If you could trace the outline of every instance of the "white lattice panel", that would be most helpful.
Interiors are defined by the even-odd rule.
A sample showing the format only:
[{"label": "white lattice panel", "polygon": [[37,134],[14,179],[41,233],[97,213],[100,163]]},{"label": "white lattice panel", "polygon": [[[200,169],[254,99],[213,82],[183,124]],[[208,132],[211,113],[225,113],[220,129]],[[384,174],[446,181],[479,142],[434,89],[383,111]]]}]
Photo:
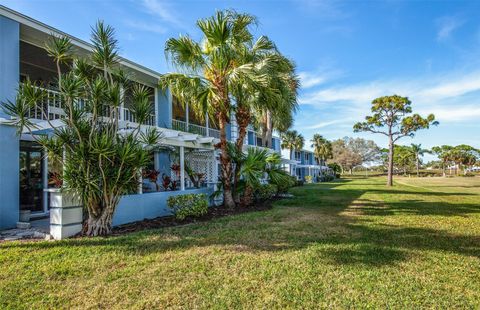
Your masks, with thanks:
[{"label": "white lattice panel", "polygon": [[217,163],[212,151],[193,151],[185,154],[185,160],[187,164],[191,169],[197,173],[205,173],[205,182],[209,183],[216,182],[216,167]]}]

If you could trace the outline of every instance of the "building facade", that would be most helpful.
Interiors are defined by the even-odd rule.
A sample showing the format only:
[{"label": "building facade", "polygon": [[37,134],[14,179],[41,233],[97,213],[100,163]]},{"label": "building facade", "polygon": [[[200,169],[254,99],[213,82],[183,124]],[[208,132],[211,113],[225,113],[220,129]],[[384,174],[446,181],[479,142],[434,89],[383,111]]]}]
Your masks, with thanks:
[{"label": "building facade", "polygon": [[[43,47],[51,35],[70,37],[76,53],[82,56],[88,55],[93,47],[88,43],[0,5],[0,104],[14,100],[19,84],[27,79],[41,84],[47,95],[44,103],[44,111],[31,110],[30,118],[41,128],[48,131],[46,119],[53,120],[61,118],[63,114],[61,99],[55,84],[57,74],[55,64]],[[0,108],[0,142],[2,146],[0,153],[0,229],[14,227],[19,220],[20,210],[27,210],[31,212],[32,217],[43,217],[49,215],[49,175],[51,168],[42,148],[37,144],[29,133],[17,134],[17,128],[9,124],[9,116]],[[182,158],[188,159],[191,166],[202,170],[205,175],[205,184],[218,182],[218,153],[213,146],[218,140],[220,133],[214,122],[206,117],[201,121],[189,109],[188,104],[182,104],[168,92],[161,91],[157,86],[160,73],[120,57],[119,65],[134,77],[132,82],[144,85],[151,90],[152,115],[143,126],[153,126],[161,130],[164,144],[176,150]],[[172,157],[170,153],[164,151],[155,153],[152,166],[163,175],[172,175]],[[127,124],[137,124],[126,98],[119,112],[119,122]],[[258,134],[250,126],[245,143],[245,147],[263,147]],[[234,117],[227,129],[227,137],[231,140],[236,139],[238,131]],[[181,190],[187,190],[191,186],[183,168],[177,177],[181,179]],[[130,197],[126,197],[120,203],[121,210],[128,214],[136,211],[126,211],[129,201],[136,201]],[[280,138],[273,137],[271,151],[280,152]],[[154,204],[146,194],[139,200],[150,206]],[[119,223],[128,222],[129,217],[122,216],[122,220],[113,221]],[[140,218],[133,214],[130,218]]]},{"label": "building facade", "polygon": [[312,151],[306,150],[305,149],[299,150],[293,150],[293,153],[289,150],[283,149],[282,152],[282,158],[288,158],[288,160],[285,160],[285,168],[291,175],[296,177],[298,180],[314,182],[319,182],[322,176],[327,174],[331,174],[331,170],[326,164],[323,160],[319,160]]}]

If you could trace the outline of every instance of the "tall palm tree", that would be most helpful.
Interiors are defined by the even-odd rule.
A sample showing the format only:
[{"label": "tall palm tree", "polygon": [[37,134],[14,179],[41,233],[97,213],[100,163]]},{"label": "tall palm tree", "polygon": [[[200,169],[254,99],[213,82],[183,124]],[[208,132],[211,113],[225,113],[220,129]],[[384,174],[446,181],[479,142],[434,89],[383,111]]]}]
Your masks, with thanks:
[{"label": "tall palm tree", "polygon": [[[320,134],[314,134],[314,135],[311,141],[312,143],[311,147],[315,148],[314,149],[314,154],[320,161],[320,165],[328,159],[333,158],[333,153],[332,144]],[[320,168],[320,174],[322,174],[322,170]]]},{"label": "tall palm tree", "polygon": [[228,152],[226,127],[229,122],[232,109],[230,98],[232,89],[241,83],[246,81],[253,84],[261,84],[264,80],[264,76],[258,74],[252,63],[238,63],[238,49],[252,41],[250,27],[256,23],[255,17],[247,14],[242,14],[227,10],[228,11],[218,11],[214,16],[196,21],[203,37],[200,43],[187,36],[167,40],[165,48],[166,55],[179,70],[175,73],[169,73],[161,76],[159,83],[164,90],[168,89],[183,103],[187,102],[201,120],[207,114],[218,123],[220,131],[220,142],[215,146],[221,150],[220,158],[224,203],[226,207],[233,208],[235,204],[232,193],[232,168],[231,159]]},{"label": "tall palm tree", "polygon": [[411,147],[411,151],[415,159],[416,165],[416,171],[417,177],[419,176],[420,162],[420,157],[422,157],[425,153],[429,153],[429,150],[421,148],[421,144],[413,144],[412,142]]},{"label": "tall palm tree", "polygon": [[[252,119],[252,109],[258,105],[259,94],[267,92],[267,96],[272,96],[276,90],[270,88],[265,79],[262,85],[247,79],[231,86],[231,92],[235,102],[234,108],[238,129],[238,136],[235,142],[236,147],[241,152],[244,140],[247,132],[247,128],[250,124]],[[278,54],[274,43],[264,36],[261,36],[254,42],[242,45],[238,47],[237,56],[237,64],[250,64],[256,70],[257,74],[265,76],[270,73],[275,71],[274,66]]]},{"label": "tall palm tree", "polygon": [[[295,130],[289,130],[287,131],[281,135],[281,147],[285,149],[289,149],[290,151],[290,159],[292,159],[294,150],[299,150],[303,148],[304,146],[304,139],[302,135],[300,134]],[[293,174],[293,168],[291,164],[290,167],[290,173]]]},{"label": "tall palm tree", "polygon": [[273,130],[276,129],[283,133],[290,128],[293,122],[293,115],[296,111],[298,107],[297,98],[297,94],[300,84],[298,77],[295,73],[295,66],[292,61],[285,57],[281,56],[275,66],[271,69],[267,75],[268,79],[268,88],[277,91],[273,95],[265,90],[261,92],[258,99],[259,103],[256,107],[256,121],[261,130],[262,140],[262,144],[266,147],[271,147]]}]

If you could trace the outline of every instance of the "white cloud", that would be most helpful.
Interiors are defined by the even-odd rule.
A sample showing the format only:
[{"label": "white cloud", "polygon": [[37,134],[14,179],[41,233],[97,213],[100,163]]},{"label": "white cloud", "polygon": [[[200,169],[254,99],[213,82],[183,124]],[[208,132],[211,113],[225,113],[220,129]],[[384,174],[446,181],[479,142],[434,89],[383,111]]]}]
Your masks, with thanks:
[{"label": "white cloud", "polygon": [[126,21],[126,25],[132,28],[134,28],[138,30],[146,31],[155,33],[162,34],[166,33],[167,29],[164,27],[160,25],[156,24],[152,24],[144,22],[132,21]]},{"label": "white cloud", "polygon": [[389,83],[374,81],[368,83],[334,87],[326,88],[306,94],[299,99],[300,104],[324,105],[326,103],[338,102],[359,103],[371,102],[372,99],[383,95],[387,95],[391,93],[396,93],[401,90],[399,88],[396,92],[394,89],[395,87]]},{"label": "white cloud", "polygon": [[327,79],[325,76],[321,75],[317,75],[306,72],[301,72],[298,74],[301,81],[301,85],[304,89],[319,85],[324,83]]},{"label": "white cloud", "polygon": [[172,7],[167,3],[163,1],[157,0],[142,0],[142,4],[147,12],[158,17],[163,21],[174,25],[178,27],[183,27],[183,25],[178,18],[178,15]]},{"label": "white cloud", "polygon": [[480,90],[480,72],[477,71],[475,72],[458,76],[452,76],[446,77],[445,81],[441,81],[436,85],[434,85],[419,92],[419,96],[432,99],[438,99],[450,97],[454,97],[464,95],[474,91]]},{"label": "white cloud", "polygon": [[448,16],[450,17],[444,17],[437,20],[437,25],[438,29],[437,36],[437,40],[442,41],[443,41],[451,37],[452,33],[466,22],[458,17]]},{"label": "white cloud", "polygon": [[[418,112],[422,114],[434,113],[437,119],[445,122],[461,122],[465,120],[471,120],[480,117],[480,104],[475,104],[478,100],[474,95],[478,92],[480,96],[480,71],[472,71],[466,73],[458,72],[432,75],[413,79],[379,80],[369,82],[346,85],[335,85],[308,92],[299,98],[300,104],[322,110],[326,109],[335,110],[338,114],[337,118],[355,117],[360,119],[369,112],[371,101],[375,98],[382,96],[396,94],[403,96],[407,96],[412,100],[414,112]],[[320,123],[317,128],[323,128]],[[330,123],[328,118],[325,123]],[[316,129],[313,127],[305,129]]]},{"label": "white cloud", "polygon": [[303,71],[298,74],[301,81],[301,88],[306,89],[321,85],[328,81],[330,81],[342,75],[343,74],[339,70],[335,70],[331,69],[331,65],[324,65],[319,69],[313,72],[309,72]]},{"label": "white cloud", "polygon": [[441,122],[459,122],[478,119],[480,118],[480,103],[475,105],[454,106],[438,107],[432,107],[428,109],[422,109],[417,112],[425,114],[428,113],[433,113],[437,119]]},{"label": "white cloud", "polygon": [[[314,125],[305,127],[302,128],[304,129],[319,129],[331,126],[332,125],[339,124],[350,123],[353,121],[350,119],[340,119],[338,120],[328,121],[319,123],[319,124]],[[338,127],[340,126],[336,126],[334,127]]]}]

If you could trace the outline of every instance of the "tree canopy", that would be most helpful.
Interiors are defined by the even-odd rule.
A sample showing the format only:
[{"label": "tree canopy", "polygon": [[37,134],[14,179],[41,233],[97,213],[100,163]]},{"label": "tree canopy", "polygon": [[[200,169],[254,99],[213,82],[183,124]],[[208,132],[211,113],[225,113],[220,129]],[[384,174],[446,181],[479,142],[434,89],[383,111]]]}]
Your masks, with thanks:
[{"label": "tree canopy", "polygon": [[412,114],[411,101],[406,97],[395,95],[376,98],[372,101],[371,108],[372,115],[366,116],[365,121],[354,124],[354,132],[370,132],[384,135],[388,138],[389,146],[389,152],[388,157],[389,159],[387,185],[392,187],[393,183],[393,168],[394,146],[397,141],[404,137],[413,137],[416,131],[423,129],[427,129],[432,125],[439,125],[435,120],[435,116],[431,114],[424,118],[418,114]]}]

